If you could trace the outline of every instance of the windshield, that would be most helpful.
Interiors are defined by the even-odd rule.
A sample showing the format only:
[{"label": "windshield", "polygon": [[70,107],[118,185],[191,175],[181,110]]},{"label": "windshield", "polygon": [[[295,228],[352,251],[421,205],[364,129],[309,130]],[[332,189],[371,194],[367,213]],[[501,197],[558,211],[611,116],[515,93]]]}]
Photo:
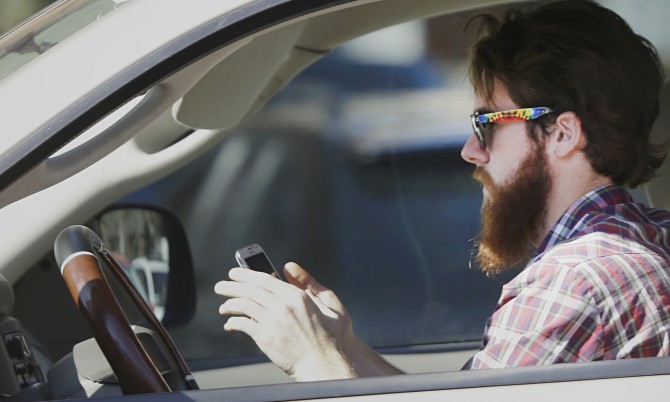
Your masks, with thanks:
[{"label": "windshield", "polygon": [[92,22],[97,20],[128,0],[64,0],[55,3],[41,12],[35,15],[7,33],[0,38],[0,80],[2,80],[20,68],[47,51]]}]

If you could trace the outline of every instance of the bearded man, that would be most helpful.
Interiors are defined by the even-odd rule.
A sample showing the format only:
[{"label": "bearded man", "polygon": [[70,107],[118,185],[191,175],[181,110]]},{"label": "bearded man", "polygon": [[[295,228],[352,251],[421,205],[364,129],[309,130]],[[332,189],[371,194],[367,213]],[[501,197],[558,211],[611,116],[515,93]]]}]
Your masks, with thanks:
[{"label": "bearded man", "polygon": [[[476,166],[474,177],[483,185],[482,228],[478,243],[478,263],[486,273],[495,274],[527,261],[524,271],[504,286],[496,310],[487,322],[481,349],[466,366],[472,369],[669,355],[670,343],[670,213],[636,204],[623,186],[634,187],[652,178],[665,157],[665,149],[649,143],[650,129],[658,114],[658,98],[664,75],[652,44],[635,34],[618,15],[592,2],[570,0],[543,5],[527,12],[512,11],[501,22],[489,15],[477,19],[486,34],[475,44],[470,73],[476,96],[475,112],[470,116],[474,132],[463,148],[462,157]],[[231,281],[218,282],[214,291],[230,298],[220,306],[220,314],[231,315],[224,329],[248,333],[271,359],[296,380],[316,380],[399,373],[354,334],[349,316],[337,297],[296,264],[286,264],[285,271],[289,284],[264,274],[242,269],[230,270]]]}]

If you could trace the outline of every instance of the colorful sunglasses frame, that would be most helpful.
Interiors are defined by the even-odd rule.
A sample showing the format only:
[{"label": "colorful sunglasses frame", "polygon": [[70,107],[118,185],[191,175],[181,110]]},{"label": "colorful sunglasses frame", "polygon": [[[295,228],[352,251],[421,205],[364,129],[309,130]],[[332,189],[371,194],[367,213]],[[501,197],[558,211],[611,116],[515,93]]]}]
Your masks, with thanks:
[{"label": "colorful sunglasses frame", "polygon": [[484,124],[488,124],[508,121],[531,120],[538,118],[553,111],[551,108],[545,107],[535,107],[529,108],[508,110],[481,114],[478,111],[470,115],[472,124],[473,130],[477,137],[479,144],[482,149],[486,149],[486,144],[484,139],[483,130],[485,129]]}]

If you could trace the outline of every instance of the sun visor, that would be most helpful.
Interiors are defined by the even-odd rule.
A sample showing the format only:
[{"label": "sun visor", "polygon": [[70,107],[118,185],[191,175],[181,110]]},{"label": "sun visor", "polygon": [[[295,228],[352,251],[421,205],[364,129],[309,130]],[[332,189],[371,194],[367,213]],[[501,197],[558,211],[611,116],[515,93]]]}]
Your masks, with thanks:
[{"label": "sun visor", "polygon": [[283,66],[292,58],[297,49],[292,49],[304,30],[304,23],[298,23],[262,34],[217,64],[173,106],[173,116],[179,122],[187,126],[200,129],[220,129],[233,127],[259,103],[265,100],[283,85],[288,77],[282,77]]}]

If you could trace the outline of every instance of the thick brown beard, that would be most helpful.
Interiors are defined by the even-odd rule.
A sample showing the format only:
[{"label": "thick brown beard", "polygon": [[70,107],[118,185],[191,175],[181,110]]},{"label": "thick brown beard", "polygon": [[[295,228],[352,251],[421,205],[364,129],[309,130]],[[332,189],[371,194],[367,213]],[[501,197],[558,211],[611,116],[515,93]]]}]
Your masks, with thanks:
[{"label": "thick brown beard", "polygon": [[551,184],[551,179],[544,152],[544,146],[535,143],[527,156],[521,163],[512,180],[506,184],[498,186],[494,184],[490,174],[480,167],[476,167],[473,177],[487,189],[488,195],[482,205],[482,223],[476,259],[481,269],[488,275],[495,275],[506,270],[517,267],[531,258],[533,251],[533,242],[537,240],[545,218]]}]

